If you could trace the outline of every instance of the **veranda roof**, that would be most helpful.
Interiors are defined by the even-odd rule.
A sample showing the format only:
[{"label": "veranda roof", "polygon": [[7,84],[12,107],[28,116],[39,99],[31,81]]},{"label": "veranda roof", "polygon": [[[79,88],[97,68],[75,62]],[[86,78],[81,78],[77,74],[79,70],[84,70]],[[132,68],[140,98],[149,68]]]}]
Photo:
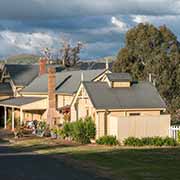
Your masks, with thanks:
[{"label": "veranda roof", "polygon": [[20,107],[24,105],[30,104],[41,100],[45,99],[47,98],[41,97],[14,97],[16,98],[11,98],[4,100],[0,101],[0,106],[15,107]]}]

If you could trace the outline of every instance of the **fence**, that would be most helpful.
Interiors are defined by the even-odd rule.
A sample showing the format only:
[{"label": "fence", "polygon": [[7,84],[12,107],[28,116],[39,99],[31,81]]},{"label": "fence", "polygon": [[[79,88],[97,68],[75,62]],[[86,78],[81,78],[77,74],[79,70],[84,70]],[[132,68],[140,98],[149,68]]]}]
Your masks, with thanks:
[{"label": "fence", "polygon": [[178,138],[178,131],[180,131],[180,125],[178,126],[171,126],[170,129],[170,136],[175,139],[177,140]]}]

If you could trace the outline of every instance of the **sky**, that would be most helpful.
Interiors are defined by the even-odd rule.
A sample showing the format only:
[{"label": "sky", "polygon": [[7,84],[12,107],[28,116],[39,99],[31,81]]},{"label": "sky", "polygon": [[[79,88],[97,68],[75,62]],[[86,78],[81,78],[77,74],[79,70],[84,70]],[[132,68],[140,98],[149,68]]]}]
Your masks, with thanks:
[{"label": "sky", "polygon": [[155,26],[166,25],[175,33],[180,40],[180,0],[0,0],[0,58],[6,58],[9,56],[19,54],[33,54],[42,55],[42,49],[48,47],[55,55],[61,47],[63,38],[65,39],[73,45],[80,41],[84,43],[84,47],[81,53],[81,59],[95,59],[108,56],[113,56],[117,54],[118,50],[124,46],[125,33],[131,28],[135,26],[139,23],[153,23]]}]

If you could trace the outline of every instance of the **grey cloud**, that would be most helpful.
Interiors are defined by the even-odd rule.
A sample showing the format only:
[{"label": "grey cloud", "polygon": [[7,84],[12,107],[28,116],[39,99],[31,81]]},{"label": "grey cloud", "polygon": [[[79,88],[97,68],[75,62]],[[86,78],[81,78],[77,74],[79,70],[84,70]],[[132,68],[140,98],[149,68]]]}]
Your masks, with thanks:
[{"label": "grey cloud", "polygon": [[81,16],[95,15],[116,14],[142,14],[149,15],[147,14],[156,15],[172,15],[180,13],[180,5],[179,0],[125,0],[127,1],[121,0],[90,0],[92,1],[86,0],[71,0],[73,1],[67,0],[9,0],[3,1],[1,0],[0,5],[0,18],[3,19],[49,19],[66,17]]}]

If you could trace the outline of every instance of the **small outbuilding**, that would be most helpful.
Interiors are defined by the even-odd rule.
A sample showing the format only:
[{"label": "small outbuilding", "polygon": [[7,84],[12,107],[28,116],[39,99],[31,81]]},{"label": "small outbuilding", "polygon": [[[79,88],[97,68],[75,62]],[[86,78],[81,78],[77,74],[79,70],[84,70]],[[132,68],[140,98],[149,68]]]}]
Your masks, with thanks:
[{"label": "small outbuilding", "polygon": [[71,108],[71,120],[74,121],[87,116],[92,116],[95,121],[97,132],[97,137],[108,135],[114,135],[121,141],[125,138],[132,136],[136,137],[169,136],[170,115],[166,113],[166,105],[153,84],[149,82],[137,82],[133,81],[131,76],[127,73],[108,73],[102,81],[92,82],[82,82],[76,95],[72,103]]}]

